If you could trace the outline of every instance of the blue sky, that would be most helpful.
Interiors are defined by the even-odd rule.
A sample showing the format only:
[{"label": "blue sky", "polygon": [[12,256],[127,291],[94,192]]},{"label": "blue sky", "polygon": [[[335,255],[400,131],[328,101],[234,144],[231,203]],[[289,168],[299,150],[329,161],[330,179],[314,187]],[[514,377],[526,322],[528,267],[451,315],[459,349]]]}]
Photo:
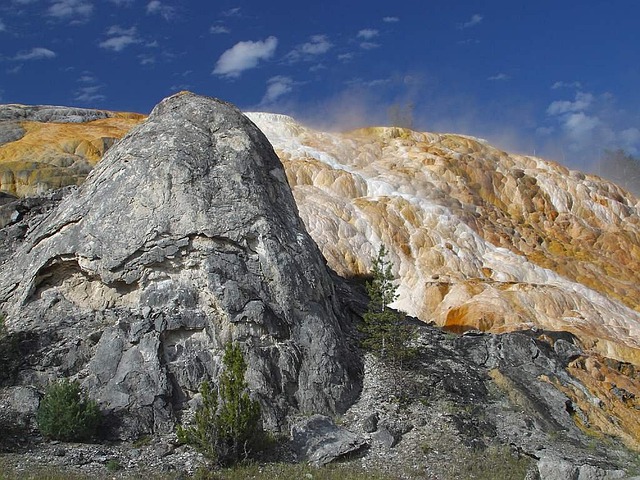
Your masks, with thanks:
[{"label": "blue sky", "polygon": [[315,127],[338,129],[390,122],[389,107],[395,104],[402,113],[411,111],[414,129],[461,133],[482,137],[505,149],[547,157],[585,169],[607,148],[623,148],[636,156],[640,151],[640,0],[470,1],[344,1],[325,0],[321,2],[233,0],[210,1],[144,0],[2,0],[0,7],[0,103],[73,105],[148,113],[159,100],[183,88],[233,102],[243,109],[287,113]]}]

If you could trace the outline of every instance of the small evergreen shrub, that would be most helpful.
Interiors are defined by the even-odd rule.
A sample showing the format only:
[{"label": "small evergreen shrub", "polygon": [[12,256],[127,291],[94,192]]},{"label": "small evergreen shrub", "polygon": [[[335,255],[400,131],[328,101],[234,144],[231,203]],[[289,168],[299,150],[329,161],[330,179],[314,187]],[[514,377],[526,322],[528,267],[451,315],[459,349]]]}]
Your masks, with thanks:
[{"label": "small evergreen shrub", "polygon": [[250,399],[245,379],[246,365],[239,345],[229,343],[225,348],[223,359],[223,370],[220,376],[220,384],[216,387],[205,381],[201,384],[202,405],[197,409],[193,424],[185,427],[178,426],[177,433],[179,441],[192,446],[210,460],[221,465],[232,465],[241,460],[245,459],[260,448],[264,434],[262,430],[260,404],[256,401]]},{"label": "small evergreen shrub", "polygon": [[96,403],[88,398],[81,390],[78,382],[65,379],[51,383],[48,387],[38,409],[37,416],[38,427],[43,436],[52,439],[66,441],[78,441],[87,440],[95,436],[101,418],[101,414]]},{"label": "small evergreen shrub", "polygon": [[108,471],[113,473],[122,470],[123,467],[117,459],[111,459],[107,461],[105,465]]},{"label": "small evergreen shrub", "polygon": [[368,308],[363,317],[364,322],[361,327],[361,331],[364,335],[362,342],[362,347],[376,355],[379,359],[390,365],[402,368],[403,363],[413,358],[417,350],[410,345],[416,334],[415,329],[405,322],[405,315],[392,309],[387,306],[397,299],[397,287],[394,283],[394,277],[392,271],[392,263],[386,258],[388,253],[385,246],[381,245],[377,255],[372,260],[372,279],[366,283],[366,288],[369,298]]}]

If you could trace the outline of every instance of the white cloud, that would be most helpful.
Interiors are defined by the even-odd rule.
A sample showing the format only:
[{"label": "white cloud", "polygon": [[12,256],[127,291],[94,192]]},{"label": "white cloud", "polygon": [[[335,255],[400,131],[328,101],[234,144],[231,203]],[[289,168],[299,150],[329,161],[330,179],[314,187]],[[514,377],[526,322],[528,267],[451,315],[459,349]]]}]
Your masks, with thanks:
[{"label": "white cloud", "polygon": [[129,6],[133,4],[135,0],[109,0],[113,3],[118,6]]},{"label": "white cloud", "polygon": [[575,101],[555,101],[551,103],[547,109],[547,113],[550,115],[560,115],[572,112],[578,112],[589,108],[593,101],[593,95],[589,93],[577,92],[576,94]]},{"label": "white cloud", "polygon": [[379,31],[375,29],[363,29],[358,32],[357,36],[358,38],[362,38],[366,40],[369,40],[379,35]]},{"label": "white cloud", "polygon": [[52,4],[47,11],[49,15],[57,18],[61,20],[69,19],[76,23],[87,21],[93,11],[93,5],[90,1],[82,0],[53,0]]},{"label": "white cloud", "polygon": [[84,83],[94,83],[96,82],[96,78],[92,75],[89,73],[83,73],[78,79],[79,82]]},{"label": "white cloud", "polygon": [[390,23],[395,23],[399,21],[399,18],[395,16],[385,16],[387,17],[383,17],[383,22]]},{"label": "white cloud", "polygon": [[498,74],[488,77],[487,80],[494,81],[502,81],[510,79],[510,76],[504,73],[498,73]]},{"label": "white cloud", "polygon": [[34,60],[51,59],[57,56],[55,52],[49,49],[41,47],[35,47],[28,51],[19,52],[14,58],[16,60]]},{"label": "white cloud", "polygon": [[571,113],[565,116],[563,120],[563,127],[570,138],[577,142],[582,142],[590,137],[594,129],[600,125],[600,120],[596,117],[590,116],[581,111],[576,113]]},{"label": "white cloud", "polygon": [[290,77],[278,75],[280,76],[271,77],[267,82],[267,89],[260,103],[262,105],[271,104],[280,97],[292,91],[295,83]]},{"label": "white cloud", "polygon": [[576,81],[572,82],[568,82],[558,81],[551,86],[552,89],[569,88],[575,88],[579,89],[582,87],[581,83]]},{"label": "white cloud", "polygon": [[319,55],[326,53],[333,45],[329,40],[327,36],[321,34],[319,35],[314,35],[310,37],[310,41],[297,46],[294,50],[290,51],[285,57],[288,61],[293,62],[304,60],[308,61]]},{"label": "white cloud", "polygon": [[483,18],[484,18],[482,15],[478,14],[474,14],[468,21],[460,24],[458,26],[459,29],[464,29],[472,27],[477,25],[482,22]]},{"label": "white cloud", "polygon": [[[587,92],[578,91],[573,100],[561,100],[552,102],[547,109],[547,115],[560,128],[554,129],[551,124],[537,129],[548,129],[555,137],[554,141],[566,148],[562,151],[569,151],[573,157],[569,161],[575,163],[576,168],[591,169],[598,158],[605,149],[616,149],[621,148],[633,154],[640,150],[640,130],[637,126],[637,116],[631,115],[615,106],[615,98],[610,94],[606,93],[597,95]],[[575,87],[578,82],[568,83],[557,82],[556,88]]]},{"label": "white cloud", "polygon": [[164,4],[158,0],[151,0],[147,5],[146,9],[146,13],[152,15],[158,15],[162,16],[165,20],[169,20],[174,17],[175,13],[175,9],[172,7]]},{"label": "white cloud", "polygon": [[375,49],[376,48],[380,47],[380,44],[372,42],[361,42],[360,45],[361,48],[367,50]]},{"label": "white cloud", "polygon": [[2,32],[6,31],[6,27],[1,18],[0,21],[0,32]]},{"label": "white cloud", "polygon": [[311,41],[303,44],[299,47],[300,51],[304,54],[313,55],[319,55],[327,52],[332,46],[328,39],[326,35],[315,35],[311,37]]},{"label": "white cloud", "polygon": [[352,60],[354,58],[354,54],[352,53],[345,53],[343,54],[339,54],[337,58],[342,61],[344,62]]},{"label": "white cloud", "polygon": [[230,30],[226,26],[219,24],[215,25],[212,25],[209,30],[211,34],[225,34],[230,33]]},{"label": "white cloud", "polygon": [[242,41],[237,43],[220,56],[212,73],[218,75],[232,78],[239,77],[243,71],[257,67],[260,60],[267,60],[273,56],[277,47],[278,39],[272,35],[263,41]]},{"label": "white cloud", "polygon": [[116,25],[109,28],[106,33],[107,39],[99,43],[99,47],[117,52],[121,51],[130,45],[141,43],[141,40],[138,36],[136,27],[131,27],[126,29]]}]

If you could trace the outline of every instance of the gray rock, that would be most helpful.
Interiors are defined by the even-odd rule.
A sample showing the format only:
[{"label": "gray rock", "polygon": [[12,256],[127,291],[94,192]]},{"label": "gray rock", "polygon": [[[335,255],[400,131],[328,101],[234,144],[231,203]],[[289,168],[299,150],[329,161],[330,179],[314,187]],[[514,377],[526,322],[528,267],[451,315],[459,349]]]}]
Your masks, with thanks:
[{"label": "gray rock", "polygon": [[537,463],[540,480],[615,480],[629,478],[624,470],[612,469],[588,464],[578,465],[566,459],[552,456],[544,456]]},{"label": "gray rock", "polygon": [[540,480],[578,480],[578,468],[569,461],[562,459],[547,457],[543,457],[537,463]]},{"label": "gray rock", "polygon": [[570,414],[582,414],[577,408],[572,412],[573,405],[567,396],[548,382],[539,381],[542,375],[553,376],[563,383],[570,385],[575,382],[564,369],[565,362],[546,344],[537,340],[525,332],[517,332],[507,335],[487,335],[480,337],[461,337],[456,341],[462,351],[469,359],[489,369],[498,369],[510,382],[510,386],[521,400],[519,407],[532,417],[542,430],[546,432],[564,431],[570,436],[578,438],[581,434]]},{"label": "gray rock", "polygon": [[[0,105],[0,131],[3,131],[2,123],[9,121],[17,122],[22,121],[52,122],[63,123],[81,123],[106,118],[113,116],[112,112],[100,110],[58,106],[51,106],[43,105],[39,106],[15,104]],[[5,135],[0,133],[0,140]]]},{"label": "gray rock", "polygon": [[[25,133],[25,131],[19,123],[15,121],[0,121],[0,145],[1,145],[15,141],[23,137]],[[0,111],[2,108],[0,106]]]},{"label": "gray rock", "polygon": [[562,359],[565,364],[567,364],[579,357],[583,352],[578,346],[563,339],[559,339],[554,342],[553,347],[556,354]]},{"label": "gray rock", "polygon": [[371,433],[376,431],[378,426],[378,415],[374,413],[374,414],[369,415],[363,420],[362,425],[362,430],[366,433]]},{"label": "gray rock", "polygon": [[365,445],[365,441],[346,429],[338,426],[328,417],[321,415],[314,415],[297,423],[291,428],[292,446],[299,456],[315,466],[321,466],[329,463],[347,454],[357,451]]},{"label": "gray rock", "polygon": [[386,428],[382,427],[375,432],[372,436],[372,440],[388,449],[396,445],[397,441],[396,437],[388,430]]},{"label": "gray rock", "polygon": [[[282,165],[264,135],[234,107],[218,100],[189,94],[179,94],[162,101],[145,121],[110,149],[83,186],[66,196],[55,209],[28,226],[28,233],[5,263],[0,281],[0,293],[10,330],[37,332],[41,348],[31,361],[46,376],[76,376],[105,412],[114,437],[131,438],[146,433],[172,431],[178,411],[185,408],[203,380],[217,377],[223,345],[230,340],[241,343],[248,364],[247,379],[253,395],[261,402],[266,427],[283,429],[288,415],[301,411],[332,414],[344,410],[358,394],[361,365],[349,341],[352,321],[323,258],[300,219]],[[44,377],[23,376],[25,382]]]}]

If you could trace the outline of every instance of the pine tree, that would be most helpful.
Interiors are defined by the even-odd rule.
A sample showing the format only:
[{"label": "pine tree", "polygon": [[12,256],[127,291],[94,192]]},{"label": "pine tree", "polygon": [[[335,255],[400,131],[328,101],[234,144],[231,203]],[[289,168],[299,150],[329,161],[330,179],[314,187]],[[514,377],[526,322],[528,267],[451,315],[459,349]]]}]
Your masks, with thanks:
[{"label": "pine tree", "polygon": [[387,258],[388,251],[382,244],[376,257],[372,259],[372,279],[365,284],[370,299],[367,310],[363,317],[364,323],[361,330],[365,334],[361,345],[382,360],[394,366],[402,367],[403,363],[415,355],[415,349],[409,345],[415,334],[414,329],[406,323],[402,314],[388,307],[397,297],[397,288],[394,284],[395,279],[392,272],[392,264]]},{"label": "pine tree", "polygon": [[225,349],[223,360],[225,368],[220,377],[219,395],[220,399],[219,421],[221,429],[221,436],[225,439],[223,457],[231,458],[234,462],[247,456],[252,450],[261,431],[260,416],[260,406],[258,402],[250,399],[248,392],[248,386],[245,380],[245,374],[247,366],[240,348],[238,344],[228,344]]},{"label": "pine tree", "polygon": [[181,442],[191,445],[211,460],[222,465],[230,465],[246,458],[258,448],[263,438],[260,406],[258,402],[250,399],[245,376],[247,366],[240,348],[238,344],[228,343],[225,348],[223,359],[223,367],[218,388],[212,388],[206,380],[201,386],[202,404],[196,412],[193,424],[186,427],[178,426],[177,433]]}]

